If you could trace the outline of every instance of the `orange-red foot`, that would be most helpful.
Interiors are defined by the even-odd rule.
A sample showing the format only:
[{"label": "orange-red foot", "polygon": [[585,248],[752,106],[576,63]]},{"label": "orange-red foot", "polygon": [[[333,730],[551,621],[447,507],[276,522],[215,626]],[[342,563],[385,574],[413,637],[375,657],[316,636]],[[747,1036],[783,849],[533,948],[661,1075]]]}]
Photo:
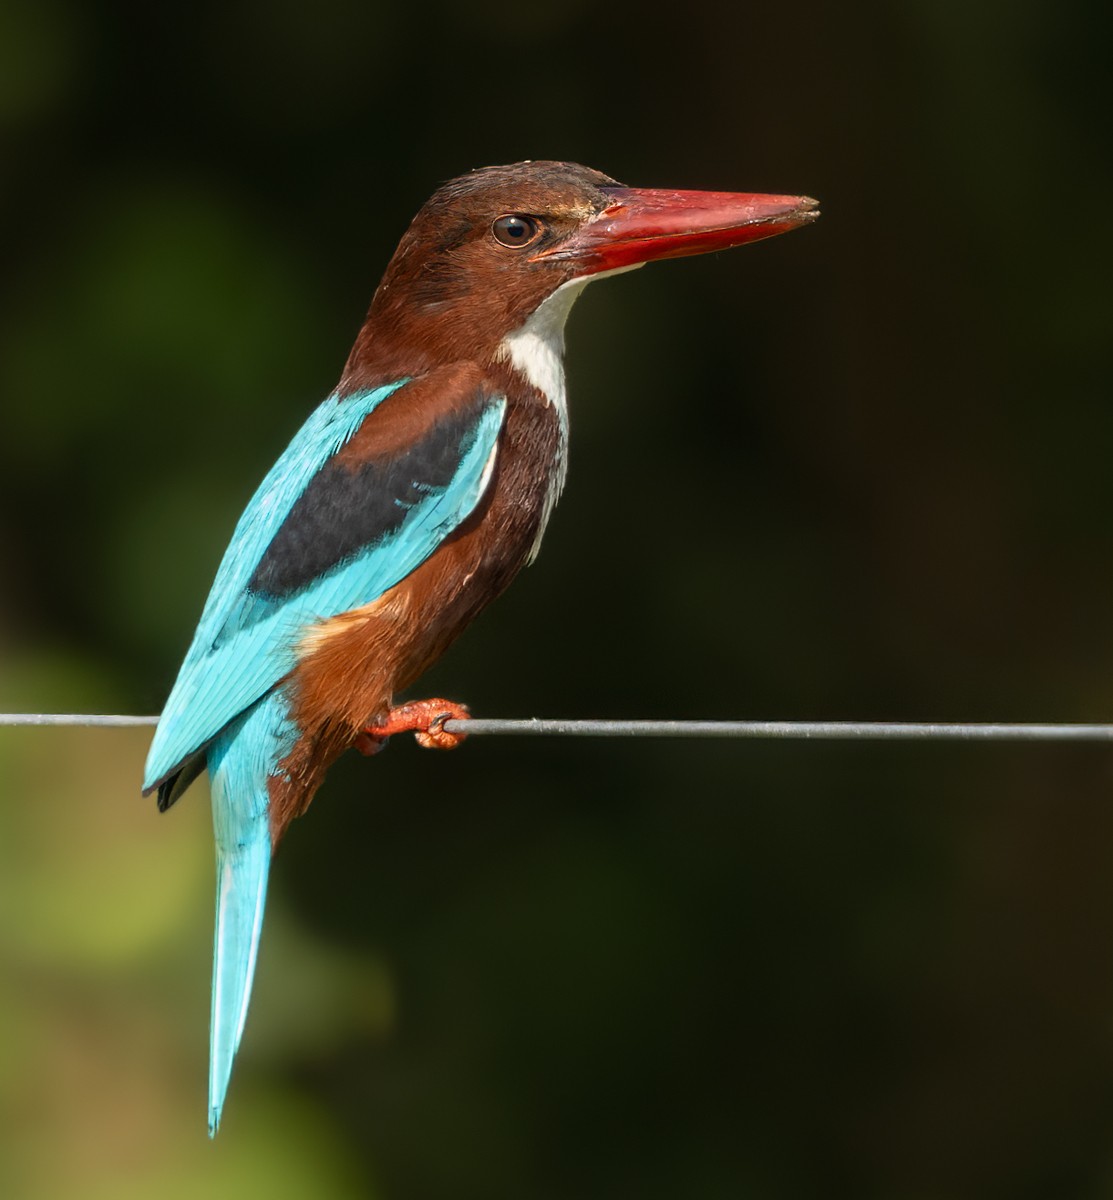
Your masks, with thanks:
[{"label": "orange-red foot", "polygon": [[447,720],[466,719],[471,715],[465,706],[441,699],[431,699],[407,703],[393,708],[366,728],[356,739],[355,748],[367,756],[380,751],[389,737],[397,733],[414,732],[416,741],[424,748],[454,749],[466,738],[466,734],[447,731],[443,726]]}]

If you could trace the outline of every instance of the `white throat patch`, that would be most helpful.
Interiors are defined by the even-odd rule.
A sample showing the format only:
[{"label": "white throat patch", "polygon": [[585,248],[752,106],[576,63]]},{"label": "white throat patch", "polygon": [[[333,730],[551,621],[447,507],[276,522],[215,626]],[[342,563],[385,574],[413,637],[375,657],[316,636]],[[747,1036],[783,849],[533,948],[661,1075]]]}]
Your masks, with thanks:
[{"label": "white throat patch", "polygon": [[564,328],[572,306],[586,285],[593,281],[637,269],[645,264],[639,263],[567,281],[546,298],[519,328],[506,336],[496,350],[495,358],[508,361],[557,409],[564,428],[567,423],[567,406],[563,366]]},{"label": "white throat patch", "polygon": [[566,395],[563,362],[565,324],[573,304],[589,281],[589,277],[567,281],[542,302],[521,327],[505,337],[495,354],[497,358],[508,360],[544,397],[546,402],[556,407],[564,428],[567,422]]},{"label": "white throat patch", "polygon": [[635,269],[643,264],[639,264],[567,281],[559,287],[538,306],[521,327],[505,337],[498,347],[495,357],[510,363],[557,411],[560,437],[557,455],[544,504],[541,524],[529,560],[536,556],[547,521],[564,486],[567,468],[568,412],[563,360],[565,324],[573,304],[587,284],[597,279]]}]

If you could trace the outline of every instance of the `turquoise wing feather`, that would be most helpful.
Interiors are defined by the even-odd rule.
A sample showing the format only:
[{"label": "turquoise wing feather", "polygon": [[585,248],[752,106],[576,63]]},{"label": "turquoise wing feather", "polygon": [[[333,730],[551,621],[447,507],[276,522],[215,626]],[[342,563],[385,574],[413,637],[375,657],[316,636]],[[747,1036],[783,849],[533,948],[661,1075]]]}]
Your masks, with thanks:
[{"label": "turquoise wing feather", "polygon": [[283,678],[295,665],[296,646],[306,626],[371,602],[417,568],[474,509],[484,490],[507,403],[502,396],[488,397],[460,449],[459,464],[445,486],[424,489],[405,505],[404,517],[389,536],[340,561],[289,596],[277,598],[255,593],[247,586],[270,544],[313,479],[384,399],[408,381],[341,399],[333,396],[314,412],[263,482],[240,521],[219,570],[194,639],[164,710],[148,758],[144,786],[148,791],[209,742],[227,725]]}]

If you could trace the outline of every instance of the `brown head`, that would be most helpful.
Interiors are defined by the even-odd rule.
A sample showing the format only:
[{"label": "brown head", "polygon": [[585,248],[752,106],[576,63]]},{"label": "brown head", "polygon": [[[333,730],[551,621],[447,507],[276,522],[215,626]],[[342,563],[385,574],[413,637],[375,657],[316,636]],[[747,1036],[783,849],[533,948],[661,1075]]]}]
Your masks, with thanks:
[{"label": "brown head", "polygon": [[[540,161],[480,169],[445,183],[416,215],[385,272],[344,373],[341,389],[348,391],[422,373],[449,362],[494,360],[506,338],[521,329],[549,298],[565,285],[638,266],[648,261],[726,248],[791,230],[818,217],[816,202],[805,197],[628,189],[598,171],[571,163]],[[578,288],[568,288],[567,303],[560,304],[559,327]]]}]

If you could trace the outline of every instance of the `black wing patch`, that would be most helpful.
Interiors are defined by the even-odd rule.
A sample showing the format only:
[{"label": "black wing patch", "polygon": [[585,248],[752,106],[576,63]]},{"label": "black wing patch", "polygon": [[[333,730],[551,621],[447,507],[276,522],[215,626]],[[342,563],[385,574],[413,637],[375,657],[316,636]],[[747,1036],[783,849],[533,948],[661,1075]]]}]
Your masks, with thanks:
[{"label": "black wing patch", "polygon": [[476,434],[479,414],[474,407],[451,414],[432,425],[424,436],[395,457],[371,460],[353,468],[331,460],[317,473],[289,513],[257,565],[248,585],[250,592],[277,600],[291,595],[369,547],[387,541],[401,526],[411,508],[429,495],[447,489]]}]

